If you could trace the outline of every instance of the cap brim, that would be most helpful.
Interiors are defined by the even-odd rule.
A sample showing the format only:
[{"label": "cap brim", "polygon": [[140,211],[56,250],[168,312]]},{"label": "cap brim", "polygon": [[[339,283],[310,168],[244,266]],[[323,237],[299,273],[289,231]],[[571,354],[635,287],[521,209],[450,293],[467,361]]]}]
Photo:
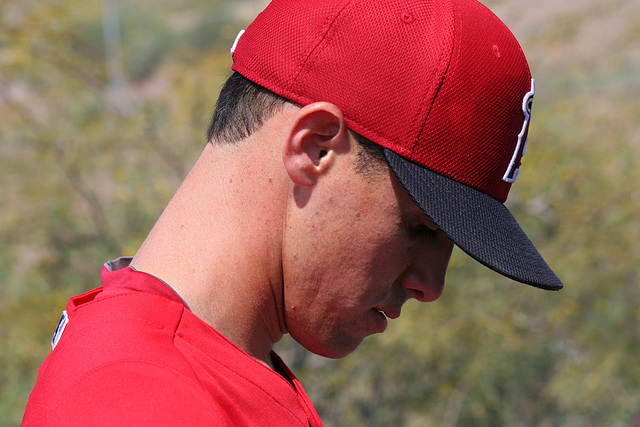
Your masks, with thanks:
[{"label": "cap brim", "polygon": [[560,290],[564,285],[547,264],[506,207],[499,201],[479,191],[436,173],[405,159],[391,150],[385,149],[385,155],[392,170],[402,185],[425,213],[453,242],[469,255],[484,265],[499,273],[516,281],[547,290]]}]

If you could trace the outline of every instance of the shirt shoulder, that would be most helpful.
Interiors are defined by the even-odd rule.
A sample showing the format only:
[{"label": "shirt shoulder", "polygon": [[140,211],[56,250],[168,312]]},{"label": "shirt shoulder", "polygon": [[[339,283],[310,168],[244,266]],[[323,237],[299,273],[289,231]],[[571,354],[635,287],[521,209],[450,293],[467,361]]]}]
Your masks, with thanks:
[{"label": "shirt shoulder", "polygon": [[39,426],[58,425],[62,421],[64,425],[77,426],[134,425],[173,426],[178,425],[210,425],[231,426],[235,424],[223,408],[218,405],[194,379],[168,367],[138,360],[118,360],[95,368],[75,377],[74,381],[46,402],[46,406],[39,408],[35,407],[25,413],[23,426]]},{"label": "shirt shoulder", "polygon": [[198,425],[203,420],[208,420],[209,425],[254,425],[259,418],[272,426],[286,419],[286,425],[309,425],[307,410],[301,403],[299,393],[282,377],[261,365],[188,310],[185,305],[158,295],[142,292],[127,292],[92,298],[83,296],[82,303],[71,308],[69,321],[59,342],[43,365],[25,413],[25,425],[53,425],[62,420],[78,420],[78,425],[130,424],[135,419],[146,425],[172,425],[181,424]]}]

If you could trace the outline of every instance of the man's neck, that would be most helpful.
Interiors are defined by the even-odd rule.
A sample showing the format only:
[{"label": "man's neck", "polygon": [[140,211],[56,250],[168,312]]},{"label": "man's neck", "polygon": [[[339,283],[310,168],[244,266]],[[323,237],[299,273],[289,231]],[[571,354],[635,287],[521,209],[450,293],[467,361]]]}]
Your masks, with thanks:
[{"label": "man's neck", "polygon": [[159,219],[131,263],[136,269],[153,275],[169,283],[186,302],[194,313],[250,355],[268,366],[272,365],[270,355],[273,345],[285,333],[282,305],[282,281],[279,237],[281,224],[279,213],[272,210],[276,204],[260,198],[273,198],[275,193],[268,186],[275,185],[276,178],[269,175],[268,168],[250,174],[241,163],[234,167],[233,156],[248,156],[252,153],[230,152],[243,147],[207,147],[196,164]]}]

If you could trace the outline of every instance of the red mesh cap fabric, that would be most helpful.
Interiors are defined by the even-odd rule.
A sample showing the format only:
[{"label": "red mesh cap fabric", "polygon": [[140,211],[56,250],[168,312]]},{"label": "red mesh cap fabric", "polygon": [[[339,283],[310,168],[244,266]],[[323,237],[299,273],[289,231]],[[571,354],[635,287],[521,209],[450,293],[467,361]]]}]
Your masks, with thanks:
[{"label": "red mesh cap fabric", "polygon": [[[533,81],[524,55],[514,36],[496,16],[475,0],[273,0],[239,38],[233,54],[233,69],[259,85],[302,105],[320,101],[330,102],[341,108],[350,129],[400,156],[385,155],[392,169],[403,185],[427,215],[465,251],[486,265],[516,280],[546,289],[560,289],[562,285],[502,204],[518,174],[526,143],[533,90]],[[481,209],[496,212],[504,212],[501,221],[483,221],[481,234],[473,223],[484,217],[475,213]],[[453,182],[425,178],[422,169]],[[437,199],[442,206],[434,207],[428,202]]]},{"label": "red mesh cap fabric", "polygon": [[251,80],[286,98],[304,105],[317,101],[332,102],[341,108],[352,130],[418,164],[485,193],[501,201],[506,200],[511,183],[502,179],[509,166],[525,118],[522,112],[522,100],[531,87],[531,76],[522,50],[509,30],[486,8],[474,0],[449,1],[275,0],[262,12],[241,37],[235,50],[233,68]]},{"label": "red mesh cap fabric", "polygon": [[[523,101],[533,85],[526,59],[519,45],[509,30],[487,9],[479,3],[470,1],[456,2],[454,47],[450,64],[443,83],[425,122],[425,126],[410,160],[478,190],[504,202],[512,183],[503,179],[516,148],[522,128],[529,125],[523,109]],[[523,143],[526,139],[526,134],[521,137]]]}]

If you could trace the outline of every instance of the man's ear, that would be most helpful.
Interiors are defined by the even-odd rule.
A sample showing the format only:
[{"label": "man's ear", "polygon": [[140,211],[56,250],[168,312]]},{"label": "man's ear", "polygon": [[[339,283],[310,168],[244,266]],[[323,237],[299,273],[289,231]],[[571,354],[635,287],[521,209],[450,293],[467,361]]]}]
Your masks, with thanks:
[{"label": "man's ear", "polygon": [[348,129],[343,115],[340,109],[333,104],[325,102],[316,102],[308,105],[300,109],[294,119],[283,145],[283,161],[287,172],[294,184],[300,186],[310,186],[315,184],[319,176],[327,171],[333,162],[336,155],[349,149]]}]

